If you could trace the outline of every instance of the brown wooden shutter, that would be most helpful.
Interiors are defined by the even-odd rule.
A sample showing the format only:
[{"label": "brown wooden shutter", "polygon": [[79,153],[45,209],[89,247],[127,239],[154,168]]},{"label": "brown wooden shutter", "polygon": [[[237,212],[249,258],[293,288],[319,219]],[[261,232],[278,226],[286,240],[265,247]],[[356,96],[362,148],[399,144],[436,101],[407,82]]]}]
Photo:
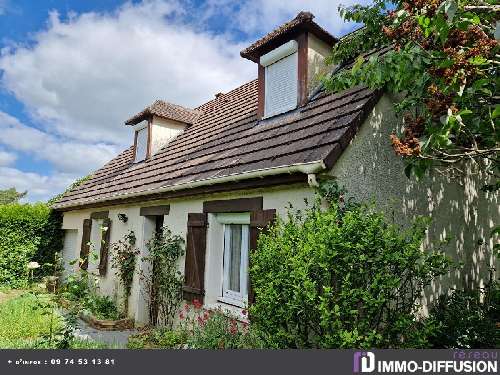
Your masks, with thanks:
[{"label": "brown wooden shutter", "polygon": [[187,225],[187,237],[185,261],[185,278],[183,288],[183,297],[185,300],[192,301],[196,299],[203,303],[204,291],[204,280],[207,228],[207,214],[201,213],[189,213]]},{"label": "brown wooden shutter", "polygon": [[81,244],[80,259],[81,259],[83,260],[79,267],[84,270],[87,270],[88,266],[88,259],[90,248],[90,246],[89,241],[90,243],[91,229],[92,223],[91,219],[84,219],[83,224],[82,240]]},{"label": "brown wooden shutter", "polygon": [[[252,211],[250,214],[250,252],[255,251],[257,247],[258,238],[261,232],[266,231],[269,226],[274,220],[276,216],[276,209],[269,209],[267,210]],[[252,287],[251,281],[249,276],[248,301],[249,305],[255,302],[255,294]]]},{"label": "brown wooden shutter", "polygon": [[105,275],[107,271],[108,261],[108,254],[110,238],[111,226],[111,220],[108,218],[103,219],[102,227],[108,229],[102,232],[102,235],[100,251],[100,260],[98,268],[101,276]]}]

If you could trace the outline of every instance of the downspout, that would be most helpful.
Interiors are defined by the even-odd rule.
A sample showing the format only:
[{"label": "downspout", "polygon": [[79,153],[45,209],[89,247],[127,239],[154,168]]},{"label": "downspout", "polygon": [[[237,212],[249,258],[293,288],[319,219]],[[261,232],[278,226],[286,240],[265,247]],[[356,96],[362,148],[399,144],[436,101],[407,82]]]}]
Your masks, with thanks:
[{"label": "downspout", "polygon": [[317,177],[315,173],[311,173],[307,175],[308,179],[308,184],[310,187],[315,188],[319,186],[319,184],[317,180]]}]

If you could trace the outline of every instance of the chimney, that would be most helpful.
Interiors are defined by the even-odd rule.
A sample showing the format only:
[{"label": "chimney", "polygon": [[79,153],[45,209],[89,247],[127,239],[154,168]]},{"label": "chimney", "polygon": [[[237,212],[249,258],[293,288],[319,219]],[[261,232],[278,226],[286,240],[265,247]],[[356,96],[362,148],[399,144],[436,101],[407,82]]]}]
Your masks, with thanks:
[{"label": "chimney", "polygon": [[314,15],[309,12],[300,12],[294,19],[282,25],[239,53],[246,58],[258,64],[258,119],[269,118],[284,113],[306,104],[310,93],[319,82],[317,77],[326,72],[325,58],[330,54],[331,49],[338,40],[313,21]]}]

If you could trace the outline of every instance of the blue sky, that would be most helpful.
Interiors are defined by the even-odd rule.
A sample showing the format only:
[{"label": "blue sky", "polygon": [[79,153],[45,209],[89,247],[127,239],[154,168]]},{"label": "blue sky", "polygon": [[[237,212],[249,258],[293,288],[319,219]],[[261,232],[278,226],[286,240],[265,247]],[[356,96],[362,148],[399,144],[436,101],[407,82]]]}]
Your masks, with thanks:
[{"label": "blue sky", "polygon": [[[301,10],[311,10],[316,16],[316,21],[338,37],[353,29],[353,25],[342,23],[337,11],[338,0],[264,0],[240,1],[218,0],[143,0],[130,1],[108,0],[0,0],[0,189],[12,187],[28,191],[28,201],[45,200],[62,191],[74,180],[95,170],[132,143],[131,130],[122,125],[125,120],[158,98],[189,107],[194,107],[212,98],[215,93],[227,91],[255,78],[257,70],[254,64],[239,57],[239,51],[280,24],[292,18]],[[341,3],[348,5],[359,1],[349,0]]]}]

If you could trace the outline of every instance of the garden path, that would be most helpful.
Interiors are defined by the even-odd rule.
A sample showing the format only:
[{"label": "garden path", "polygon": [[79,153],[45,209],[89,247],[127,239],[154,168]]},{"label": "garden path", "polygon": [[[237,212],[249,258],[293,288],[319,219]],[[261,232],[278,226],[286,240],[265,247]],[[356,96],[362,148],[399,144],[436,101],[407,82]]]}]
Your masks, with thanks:
[{"label": "garden path", "polygon": [[126,348],[129,336],[138,332],[135,330],[111,331],[104,331],[98,330],[88,325],[87,323],[80,319],[78,319],[77,328],[75,332],[75,337],[82,339],[90,339],[94,341],[106,344],[110,346],[110,348]]}]

